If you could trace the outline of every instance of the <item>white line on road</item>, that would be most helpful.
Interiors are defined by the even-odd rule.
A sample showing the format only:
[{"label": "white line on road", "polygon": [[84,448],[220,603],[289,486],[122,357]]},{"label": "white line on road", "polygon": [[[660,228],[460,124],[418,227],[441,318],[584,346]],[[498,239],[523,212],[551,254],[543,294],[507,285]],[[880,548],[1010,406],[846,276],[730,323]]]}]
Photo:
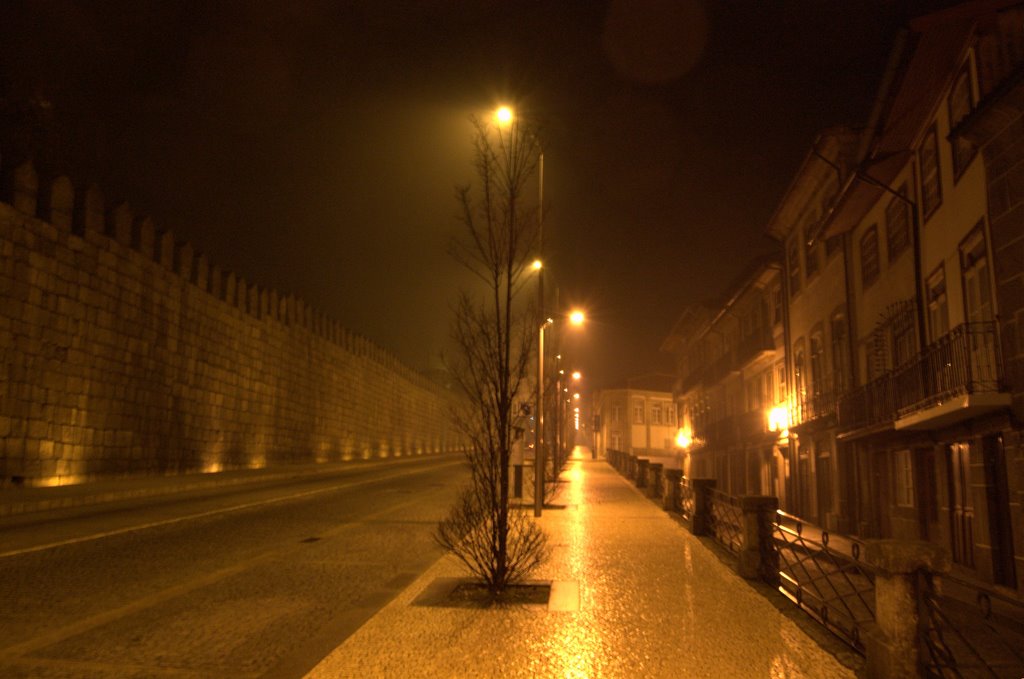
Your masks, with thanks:
[{"label": "white line on road", "polygon": [[261,506],[369,484],[391,479],[414,475],[422,472],[465,463],[461,460],[456,460],[411,470],[404,470],[393,474],[375,477],[319,489],[278,497],[167,519],[64,540],[0,553],[0,558],[6,558],[104,538],[147,529]]}]

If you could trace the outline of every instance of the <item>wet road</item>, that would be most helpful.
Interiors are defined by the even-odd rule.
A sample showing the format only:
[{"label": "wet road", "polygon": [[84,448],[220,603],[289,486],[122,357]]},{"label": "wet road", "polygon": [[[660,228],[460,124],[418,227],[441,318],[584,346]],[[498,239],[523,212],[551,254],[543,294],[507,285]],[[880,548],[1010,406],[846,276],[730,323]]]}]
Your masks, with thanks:
[{"label": "wet road", "polygon": [[0,677],[300,677],[425,570],[442,554],[429,537],[466,474],[461,455],[359,464],[336,474],[203,492],[61,514],[16,517],[0,523]]}]

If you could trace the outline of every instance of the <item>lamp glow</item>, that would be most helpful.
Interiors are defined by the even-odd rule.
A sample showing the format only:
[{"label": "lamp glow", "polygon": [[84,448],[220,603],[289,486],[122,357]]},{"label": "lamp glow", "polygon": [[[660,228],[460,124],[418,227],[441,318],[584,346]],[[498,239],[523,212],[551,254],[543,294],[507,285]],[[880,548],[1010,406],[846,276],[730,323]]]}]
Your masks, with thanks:
[{"label": "lamp glow", "polygon": [[509,106],[503,105],[498,108],[495,112],[495,120],[501,125],[507,125],[512,122],[514,115],[512,110]]},{"label": "lamp glow", "polygon": [[585,320],[585,316],[583,311],[579,310],[575,310],[570,313],[569,318],[570,323],[573,325],[579,326],[583,324]]}]

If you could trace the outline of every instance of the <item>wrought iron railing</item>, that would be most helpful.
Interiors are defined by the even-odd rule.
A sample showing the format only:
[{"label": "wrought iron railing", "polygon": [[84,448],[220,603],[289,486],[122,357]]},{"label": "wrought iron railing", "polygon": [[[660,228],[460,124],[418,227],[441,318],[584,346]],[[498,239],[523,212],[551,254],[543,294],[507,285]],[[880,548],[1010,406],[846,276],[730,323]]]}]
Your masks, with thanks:
[{"label": "wrought iron railing", "polygon": [[956,395],[1000,391],[1002,377],[998,335],[995,322],[978,322],[962,324],[924,349],[916,358],[868,383],[846,393],[839,398],[837,414],[840,427],[847,430],[885,423],[935,405]]},{"label": "wrought iron railing", "polygon": [[680,484],[680,511],[682,518],[692,522],[695,510],[695,494],[693,488],[685,477]]},{"label": "wrought iron railing", "polygon": [[823,380],[816,385],[812,385],[812,392],[804,395],[798,400],[796,411],[793,415],[793,424],[800,424],[831,416],[836,414],[838,395],[836,391],[832,386],[831,380]]},{"label": "wrought iron railing", "polygon": [[742,527],[743,515],[738,499],[715,489],[708,489],[709,503],[709,526],[710,534],[720,545],[737,555],[743,546]]},{"label": "wrought iron railing", "polygon": [[922,602],[923,630],[923,668],[927,675],[935,677],[1024,677],[1024,604],[992,590],[946,575],[941,578],[940,594],[930,593],[925,595]]},{"label": "wrought iron railing", "polygon": [[862,655],[865,651],[863,634],[865,626],[875,619],[874,578],[872,571],[860,561],[861,543],[854,539],[837,535],[837,540],[842,543],[842,550],[829,546],[833,539],[830,533],[779,510],[776,516],[773,535],[779,558],[780,591]]}]

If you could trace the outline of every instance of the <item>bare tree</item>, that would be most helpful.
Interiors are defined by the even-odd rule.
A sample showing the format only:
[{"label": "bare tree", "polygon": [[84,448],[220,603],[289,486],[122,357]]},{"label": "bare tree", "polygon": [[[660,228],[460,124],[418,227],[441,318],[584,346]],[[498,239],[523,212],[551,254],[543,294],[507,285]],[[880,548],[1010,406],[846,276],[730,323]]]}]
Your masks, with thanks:
[{"label": "bare tree", "polygon": [[518,121],[507,128],[494,128],[474,119],[476,185],[457,189],[462,229],[451,245],[454,258],[474,275],[479,287],[462,292],[454,309],[453,336],[455,351],[445,359],[451,374],[466,398],[454,415],[455,424],[468,439],[471,481],[446,519],[439,523],[434,538],[457,557],[498,596],[508,585],[523,579],[547,558],[548,550],[545,533],[520,509],[510,508],[509,469],[515,434],[516,401],[529,395],[527,376],[537,321],[535,308],[521,298],[538,235],[537,205],[526,198],[529,181],[536,171],[540,149],[534,132]]}]

